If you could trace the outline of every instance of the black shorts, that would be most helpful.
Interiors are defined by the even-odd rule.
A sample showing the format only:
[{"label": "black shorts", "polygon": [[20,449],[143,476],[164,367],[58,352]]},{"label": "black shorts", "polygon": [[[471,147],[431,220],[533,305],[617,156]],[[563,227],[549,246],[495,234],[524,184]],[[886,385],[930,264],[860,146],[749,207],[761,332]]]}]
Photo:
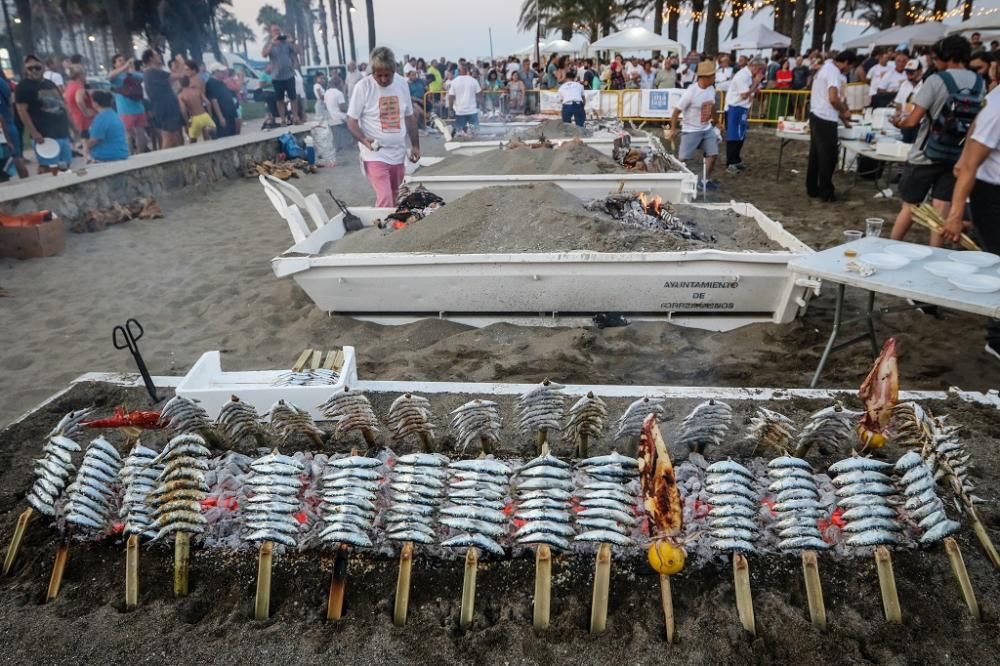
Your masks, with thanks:
[{"label": "black shorts", "polygon": [[280,103],[287,94],[288,101],[295,101],[296,99],[295,79],[293,78],[281,80],[272,80],[273,85],[277,101]]},{"label": "black shorts", "polygon": [[151,108],[153,119],[153,124],[156,129],[166,132],[176,132],[181,130],[185,125],[183,117],[181,113],[179,103],[176,97],[170,96],[157,99],[151,103]]},{"label": "black shorts", "polygon": [[919,165],[907,164],[904,170],[898,186],[900,197],[904,202],[913,205],[918,205],[924,202],[930,191],[932,198],[950,202],[955,184],[954,164],[936,163],[929,165]]}]

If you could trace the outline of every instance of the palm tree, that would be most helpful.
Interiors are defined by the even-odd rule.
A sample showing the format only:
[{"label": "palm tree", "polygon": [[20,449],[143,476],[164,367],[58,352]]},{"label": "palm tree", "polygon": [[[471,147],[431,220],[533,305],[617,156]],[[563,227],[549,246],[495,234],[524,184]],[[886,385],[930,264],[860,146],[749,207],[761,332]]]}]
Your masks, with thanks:
[{"label": "palm tree", "polygon": [[262,31],[265,37],[269,34],[270,26],[275,25],[284,26],[286,17],[280,10],[272,5],[266,4],[260,8],[256,20]]},{"label": "palm tree", "polygon": [[554,30],[559,30],[562,39],[568,40],[573,36],[574,28],[574,20],[577,9],[577,3],[573,0],[523,0],[518,23],[519,29],[526,31],[535,31],[542,36]]},{"label": "palm tree", "polygon": [[366,0],[366,11],[368,31],[368,37],[369,53],[376,47],[376,40],[375,21],[373,0]]},{"label": "palm tree", "polygon": [[218,16],[218,28],[220,36],[225,37],[224,41],[228,43],[229,49],[233,52],[237,52],[237,46],[242,44],[244,53],[246,52],[246,43],[254,37],[253,31],[249,26],[235,18],[229,11],[221,10]]}]

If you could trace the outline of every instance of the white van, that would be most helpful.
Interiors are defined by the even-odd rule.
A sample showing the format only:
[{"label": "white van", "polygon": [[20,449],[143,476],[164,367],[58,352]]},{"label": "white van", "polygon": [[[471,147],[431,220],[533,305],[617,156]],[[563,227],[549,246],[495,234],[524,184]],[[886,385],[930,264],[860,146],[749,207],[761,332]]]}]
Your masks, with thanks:
[{"label": "white van", "polygon": [[[238,73],[242,73],[245,80],[246,88],[249,93],[252,93],[260,88],[260,81],[259,74],[250,64],[246,59],[239,55],[226,51],[221,52],[224,59],[223,64]],[[206,69],[217,61],[213,53],[210,51],[203,54],[203,59]]]}]

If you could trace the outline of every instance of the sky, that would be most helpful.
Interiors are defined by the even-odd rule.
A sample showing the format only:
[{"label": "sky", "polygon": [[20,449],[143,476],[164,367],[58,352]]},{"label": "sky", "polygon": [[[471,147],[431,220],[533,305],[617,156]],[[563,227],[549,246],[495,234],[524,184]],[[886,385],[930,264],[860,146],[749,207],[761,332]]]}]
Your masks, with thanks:
[{"label": "sky", "polygon": [[[522,0],[374,0],[377,39],[380,46],[390,46],[399,58],[406,54],[428,58],[446,57],[453,61],[460,57],[480,58],[490,56],[490,27],[492,31],[493,52],[499,57],[524,48],[533,43],[534,34],[518,32],[516,25]],[[252,27],[261,40],[261,31],[255,22],[260,7],[267,3],[283,10],[283,2],[279,0],[232,0],[233,10],[239,19]],[[369,50],[364,0],[353,0],[357,10],[354,14],[354,29],[359,60],[368,60],[364,55]],[[864,29],[840,20],[834,36],[834,44],[859,36]],[[741,34],[752,24],[765,23],[770,27],[772,20],[770,10],[764,9],[757,17],[741,19]],[[691,27],[688,18],[681,17],[678,40],[687,48],[690,44]],[[732,21],[725,19],[720,30],[720,41],[724,41]],[[632,21],[622,27],[643,24],[652,29],[652,16],[645,21]],[[257,59],[262,43],[250,46],[250,56]],[[977,5],[988,5],[1000,0],[978,0]],[[331,41],[331,55],[335,59],[336,50]],[[810,38],[808,34],[803,42],[808,46]],[[580,42],[584,38],[576,37],[573,41]]]}]

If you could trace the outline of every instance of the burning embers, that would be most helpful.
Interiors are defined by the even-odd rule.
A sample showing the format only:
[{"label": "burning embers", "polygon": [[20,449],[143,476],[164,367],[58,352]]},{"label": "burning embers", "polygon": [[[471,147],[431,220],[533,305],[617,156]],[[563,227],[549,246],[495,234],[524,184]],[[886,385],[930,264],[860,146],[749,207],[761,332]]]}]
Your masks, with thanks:
[{"label": "burning embers", "polygon": [[623,192],[589,202],[584,206],[588,210],[606,213],[626,226],[665,233],[684,239],[714,242],[717,238],[698,232],[695,228],[695,222],[683,220],[671,210],[669,205],[664,205],[661,197],[655,196],[651,198],[640,192],[627,193]]},{"label": "burning embers", "polygon": [[385,220],[378,222],[377,226],[381,229],[397,230],[422,219],[433,210],[445,204],[442,198],[428,191],[421,184],[412,190],[404,184],[400,189],[397,199],[397,206],[395,211],[386,216]]}]

